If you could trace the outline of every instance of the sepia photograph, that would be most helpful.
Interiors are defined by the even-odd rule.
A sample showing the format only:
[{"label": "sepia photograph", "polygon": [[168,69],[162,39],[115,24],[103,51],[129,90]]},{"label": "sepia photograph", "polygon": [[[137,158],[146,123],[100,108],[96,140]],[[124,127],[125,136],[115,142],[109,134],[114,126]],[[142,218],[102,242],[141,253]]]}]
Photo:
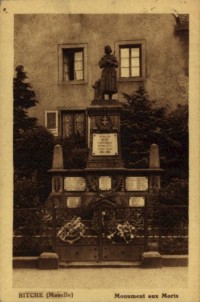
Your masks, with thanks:
[{"label": "sepia photograph", "polygon": [[[195,174],[192,169],[199,170],[199,158],[193,163],[193,158],[199,150],[199,140],[195,148],[192,130],[200,125],[194,121],[199,109],[199,101],[191,105],[195,90],[199,92],[199,83],[191,80],[191,67],[197,48],[192,56],[191,39],[195,21],[188,10],[174,8],[166,11],[156,11],[156,6],[151,6],[149,10],[123,11],[114,9],[117,2],[109,2],[110,9],[103,5],[104,10],[91,11],[71,8],[49,10],[14,10],[12,17],[12,53],[10,61],[10,100],[11,115],[9,119],[10,139],[9,156],[12,168],[9,177],[11,186],[6,190],[10,193],[8,236],[9,246],[7,291],[4,287],[1,301],[64,301],[91,302],[124,300],[135,301],[159,301],[198,302],[199,284],[199,272],[196,254],[199,250],[199,236],[197,232],[199,221],[198,195],[198,180],[193,184]],[[5,0],[1,6],[1,14],[10,14]],[[5,238],[5,228],[2,222],[1,232]],[[194,8],[200,9],[194,0]]]}]

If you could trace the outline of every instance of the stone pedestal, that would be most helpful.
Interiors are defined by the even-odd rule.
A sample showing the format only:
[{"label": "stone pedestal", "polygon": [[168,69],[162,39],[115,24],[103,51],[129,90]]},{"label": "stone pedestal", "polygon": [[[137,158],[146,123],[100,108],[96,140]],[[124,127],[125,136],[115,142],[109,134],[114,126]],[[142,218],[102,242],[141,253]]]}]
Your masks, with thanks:
[{"label": "stone pedestal", "polygon": [[89,156],[87,164],[87,168],[116,168],[123,167],[123,162],[121,156],[121,150],[120,123],[120,115],[122,108],[121,104],[116,100],[94,100],[91,104],[87,109],[89,117]]},{"label": "stone pedestal", "polygon": [[[141,256],[145,249],[145,241],[142,237],[133,244],[128,245],[126,241],[121,243],[115,242],[115,246],[105,240],[103,228],[104,230],[106,224],[105,219],[114,221],[124,223],[123,218],[119,215],[128,215],[122,210],[126,207],[133,217],[130,221],[134,228],[138,228],[139,223],[144,232],[143,237],[147,233],[144,229],[145,209],[149,193],[160,188],[160,175],[162,171],[160,167],[159,154],[157,145],[152,145],[150,151],[149,168],[143,169],[130,169],[124,168],[121,152],[120,118],[122,107],[117,100],[98,100],[91,101],[91,105],[87,109],[88,114],[89,142],[89,153],[85,169],[67,169],[63,168],[63,158],[61,146],[56,145],[54,149],[54,153],[52,169],[48,171],[52,174],[52,191],[46,203],[47,208],[63,208],[60,212],[69,215],[68,221],[76,214],[76,208],[81,207],[80,217],[87,226],[88,231],[92,225],[96,225],[97,229],[96,235],[88,238],[85,236],[79,239],[79,244],[74,244],[68,245],[62,242],[56,242],[54,250],[58,253],[60,261],[65,261],[69,262],[74,261],[127,261],[140,260]],[[42,269],[52,269],[56,268],[58,259],[55,254],[44,253],[40,257],[38,266]],[[153,252],[143,254],[142,262],[144,267],[160,267],[162,263],[159,253]],[[85,221],[85,217],[89,217],[90,223]],[[90,233],[94,233],[93,226]],[[57,215],[55,215],[55,220],[58,220]],[[66,212],[64,208],[69,208]],[[56,225],[60,223],[57,221]]]}]

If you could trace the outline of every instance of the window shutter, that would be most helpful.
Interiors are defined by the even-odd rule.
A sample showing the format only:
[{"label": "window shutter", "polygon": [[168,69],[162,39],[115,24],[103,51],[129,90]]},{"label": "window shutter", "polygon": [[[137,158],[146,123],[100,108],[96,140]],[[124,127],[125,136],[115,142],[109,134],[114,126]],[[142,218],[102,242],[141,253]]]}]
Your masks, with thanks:
[{"label": "window shutter", "polygon": [[83,80],[83,51],[77,51],[79,52],[75,52],[74,57],[74,79],[77,80]]},{"label": "window shutter", "polygon": [[45,111],[45,126],[48,130],[50,132],[54,135],[57,136],[58,134],[58,112],[56,111]]},{"label": "window shutter", "polygon": [[63,52],[63,80],[65,81],[69,81],[69,60],[66,54],[66,53]]}]

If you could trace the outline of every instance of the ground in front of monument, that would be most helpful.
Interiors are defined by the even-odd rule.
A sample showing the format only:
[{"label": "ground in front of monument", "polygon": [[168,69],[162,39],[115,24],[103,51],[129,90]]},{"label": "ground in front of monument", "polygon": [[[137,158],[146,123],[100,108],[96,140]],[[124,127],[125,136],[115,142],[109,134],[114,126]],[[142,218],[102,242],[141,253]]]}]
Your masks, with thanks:
[{"label": "ground in front of monument", "polygon": [[13,287],[16,288],[51,288],[66,288],[77,289],[81,288],[88,289],[108,289],[112,288],[135,289],[153,289],[157,288],[170,289],[184,289],[188,287],[188,267],[164,267],[162,268],[152,269],[130,268],[89,268],[73,269],[75,268],[52,270],[50,274],[48,270],[26,269],[17,269],[13,270]]}]

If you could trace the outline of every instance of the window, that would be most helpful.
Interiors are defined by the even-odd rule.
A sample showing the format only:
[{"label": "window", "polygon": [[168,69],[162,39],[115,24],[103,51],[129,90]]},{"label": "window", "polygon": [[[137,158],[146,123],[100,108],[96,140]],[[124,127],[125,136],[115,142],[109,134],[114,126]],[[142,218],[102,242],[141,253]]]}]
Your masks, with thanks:
[{"label": "window", "polygon": [[62,113],[62,136],[68,138],[74,138],[78,145],[80,144],[81,145],[76,147],[85,147],[86,145],[86,115],[85,111],[68,111]]},{"label": "window", "polygon": [[45,126],[48,130],[48,131],[52,133],[53,135],[58,136],[58,111],[45,111]]},{"label": "window", "polygon": [[141,76],[141,50],[140,45],[132,46],[133,45],[128,45],[126,46],[121,46],[120,49],[120,77],[126,78],[139,77]]},{"label": "window", "polygon": [[119,65],[118,75],[119,81],[133,81],[144,80],[145,74],[145,43],[144,39],[139,41],[127,41],[115,42],[115,48],[118,55]]},{"label": "window", "polygon": [[63,80],[66,81],[78,80],[82,80],[84,79],[83,64],[83,49],[79,48],[81,49],[63,49]]},{"label": "window", "polygon": [[59,54],[59,83],[76,84],[82,84],[86,83],[87,75],[87,45],[85,44],[76,44],[72,45],[59,45],[59,50],[58,48]]}]

